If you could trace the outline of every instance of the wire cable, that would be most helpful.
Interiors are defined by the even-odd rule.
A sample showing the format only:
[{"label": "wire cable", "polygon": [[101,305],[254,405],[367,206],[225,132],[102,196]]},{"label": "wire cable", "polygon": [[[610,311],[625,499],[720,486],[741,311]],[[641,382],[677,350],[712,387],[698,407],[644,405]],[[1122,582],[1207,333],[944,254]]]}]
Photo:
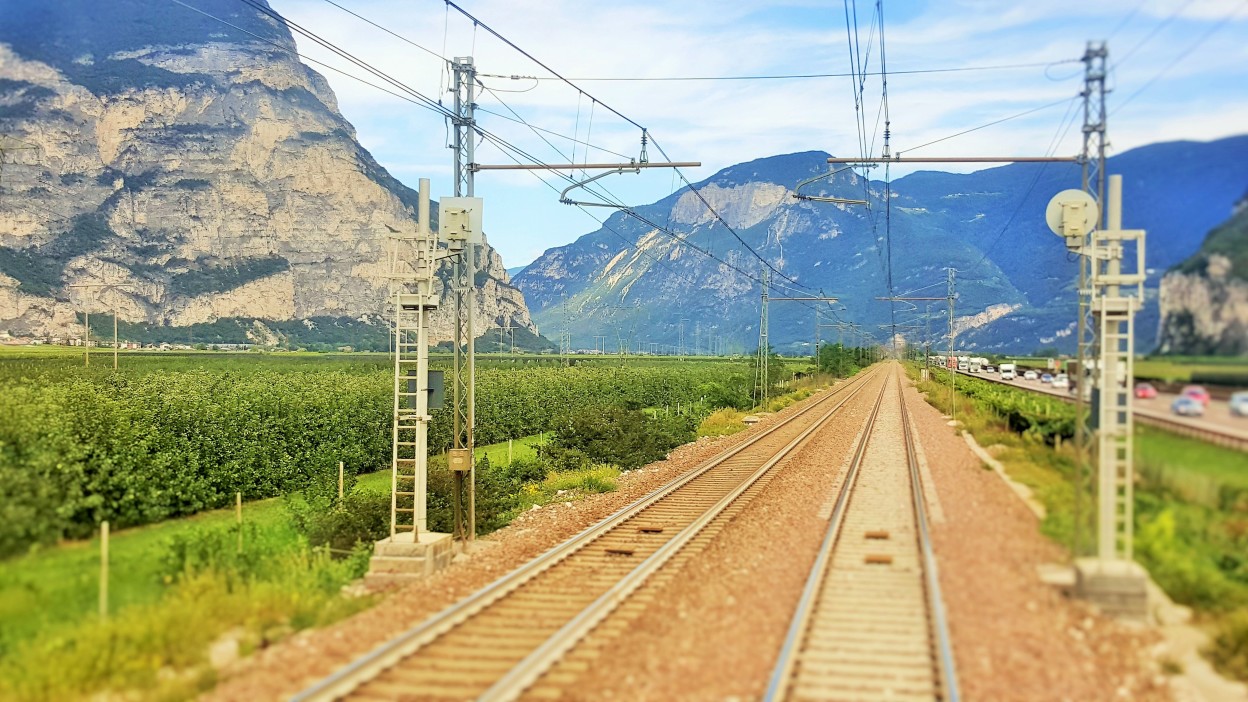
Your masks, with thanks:
[{"label": "wire cable", "polygon": [[451,0],[445,0],[446,4],[473,22],[474,28],[480,27],[504,43],[541,67],[558,79],[581,92],[585,92],[586,96],[598,103],[621,119],[639,129],[646,130],[641,125],[580,88],[544,63],[486,24]]},{"label": "wire cable", "polygon": [[1248,4],[1248,0],[1240,3],[1229,13],[1212,26],[1192,44],[1171,60],[1168,64],[1155,74],[1108,113],[1111,116],[1117,113],[1125,107],[1188,56],[1199,48],[1218,31],[1231,22],[1238,13]]},{"label": "wire cable", "polygon": [[440,60],[449,65],[450,61],[445,56],[423,46],[416,42],[393,31],[339,4],[333,0],[325,0],[323,1],[331,5],[396,38]]},{"label": "wire cable", "polygon": [[[882,75],[878,72],[859,72],[855,70],[849,73],[766,74],[743,75],[707,76],[617,77],[568,77],[566,81],[589,82],[698,82],[721,81],[755,81],[825,79],[849,77],[853,78]],[[993,65],[899,70],[889,71],[890,75],[914,75],[1041,68],[1067,63],[1077,63],[1079,59],[1068,59],[1059,61]],[[480,74],[486,77],[516,79],[529,79],[541,81],[556,81],[565,79],[552,76],[535,76],[511,74]]]},{"label": "wire cable", "polygon": [[968,129],[912,147],[897,150],[898,157],[904,153],[909,153],[925,147],[951,139],[1008,121],[1015,119],[1063,104],[1070,104],[1079,99],[1079,95],[1074,97],[1067,98],[1043,105],[1006,117],[1002,118]]}]

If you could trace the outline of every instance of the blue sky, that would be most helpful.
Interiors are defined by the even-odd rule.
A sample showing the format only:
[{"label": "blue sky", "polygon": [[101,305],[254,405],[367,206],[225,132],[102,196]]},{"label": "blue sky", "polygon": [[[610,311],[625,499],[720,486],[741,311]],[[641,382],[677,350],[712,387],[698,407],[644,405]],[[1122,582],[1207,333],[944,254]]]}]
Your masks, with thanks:
[{"label": "blue sky", "polygon": [[[481,112],[480,125],[545,162],[568,162],[575,139],[590,142],[590,161],[616,160],[639,153],[640,131],[602,107],[605,103],[646,128],[673,160],[703,162],[684,173],[694,183],[733,163],[784,153],[818,149],[841,155],[856,155],[859,141],[851,77],[725,81],[607,81],[591,79],[848,73],[851,65],[844,4],[821,1],[783,2],[700,0],[670,3],[653,0],[462,0],[461,7],[572,81],[584,92],[559,81],[484,77],[479,105],[490,113],[513,114],[560,137]],[[1214,139],[1248,130],[1248,0],[1126,0],[1022,2],[975,0],[908,2],[884,0],[883,11],[893,152],[905,152],[933,140],[1045,105],[1034,113],[914,151],[914,156],[1077,154],[1080,144],[1078,92],[1082,89],[1081,56],[1088,40],[1109,40],[1110,59],[1109,136],[1113,154],[1156,141]],[[323,0],[270,0],[274,9],[432,98],[450,98],[442,57],[473,56],[480,74],[549,77],[543,69],[438,0],[334,0],[428,50],[386,34]],[[316,65],[328,79],[363,145],[398,178],[414,188],[421,177],[431,178],[433,195],[451,194],[451,160],[444,121],[437,114]],[[476,192],[485,199],[485,231],[510,268],[599,227],[584,211],[557,203],[564,184],[549,174],[489,172],[477,175]],[[659,170],[610,177],[610,192],[629,205],[653,202],[680,186],[673,173]],[[868,72],[880,70],[875,2],[858,1],[858,35]],[[868,77],[862,103],[876,156],[882,147],[882,124],[876,128],[881,92],[879,76]],[[355,74],[360,70],[297,36],[302,53]],[[509,157],[487,143],[477,151],[480,163],[512,163]],[[903,71],[1018,64],[1030,67],[917,74]],[[577,163],[585,160],[585,146],[575,145]],[[601,219],[611,210],[590,208]],[[895,166],[894,179],[908,171]],[[663,160],[651,146],[651,160]]]}]

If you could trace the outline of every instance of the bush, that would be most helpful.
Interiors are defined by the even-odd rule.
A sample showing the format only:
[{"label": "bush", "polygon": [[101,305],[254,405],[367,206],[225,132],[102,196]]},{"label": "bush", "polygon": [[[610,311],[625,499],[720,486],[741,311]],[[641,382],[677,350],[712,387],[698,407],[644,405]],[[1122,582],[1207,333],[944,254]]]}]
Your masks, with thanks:
[{"label": "bush", "polygon": [[1221,672],[1239,680],[1248,680],[1248,609],[1241,609],[1222,619],[1217,626],[1211,643],[1207,652],[1217,669]]},{"label": "bush", "polygon": [[323,499],[310,501],[303,497],[294,497],[287,502],[295,528],[314,546],[327,546],[339,555],[367,547],[390,534],[390,493],[377,493],[361,491],[353,491],[346,494],[341,505],[335,505]]},{"label": "bush", "polygon": [[239,549],[240,528],[236,526],[200,527],[172,536],[159,556],[161,578],[167,583],[192,578],[209,571],[220,573],[227,581],[233,583],[254,578],[264,578],[270,574],[268,570],[280,555],[291,550],[292,543],[273,538],[272,531],[259,529],[255,523],[244,523],[241,527],[243,549]]},{"label": "bush", "polygon": [[[591,462],[612,464],[626,469],[640,466],[664,458],[669,450],[694,438],[694,418],[676,415],[651,417],[643,412],[612,407],[588,408],[575,415],[566,427],[557,431],[555,436],[544,455],[566,463],[575,458],[576,469],[584,469]],[[583,461],[572,452],[578,453],[585,457]],[[558,470],[569,469],[561,466]]]},{"label": "bush", "polygon": [[545,464],[536,459],[530,458],[519,458],[512,461],[511,465],[504,469],[513,481],[521,483],[528,483],[539,482],[545,479],[549,471]]},{"label": "bush", "polygon": [[697,431],[697,436],[720,436],[729,435],[744,430],[746,426],[743,421],[745,414],[741,411],[729,408],[725,408],[714,412],[701,422]]}]

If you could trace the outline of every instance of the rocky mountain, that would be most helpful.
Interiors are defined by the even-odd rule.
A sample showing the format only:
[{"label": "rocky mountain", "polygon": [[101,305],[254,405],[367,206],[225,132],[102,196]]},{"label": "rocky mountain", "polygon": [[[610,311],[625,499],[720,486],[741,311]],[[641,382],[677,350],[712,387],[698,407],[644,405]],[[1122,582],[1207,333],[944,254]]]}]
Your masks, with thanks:
[{"label": "rocky mountain", "polygon": [[[619,211],[601,228],[568,245],[549,250],[515,278],[539,324],[549,331],[567,326],[575,348],[594,348],[605,335],[609,347],[649,348],[652,343],[678,349],[682,326],[686,348],[749,352],[758,342],[761,263],[746,248],[746,244],[796,284],[774,274],[773,296],[808,296],[811,289],[840,297],[837,319],[860,324],[884,340],[895,323],[914,340],[923,340],[930,303],[932,343],[945,343],[948,311],[943,300],[891,304],[874,298],[888,296],[887,261],[892,260],[892,290],[899,296],[945,297],[947,266],[957,268],[956,324],[960,347],[989,351],[1028,351],[1047,345],[1073,351],[1077,266],[1044,223],[1044,207],[1056,191],[1079,186],[1080,168],[1073,164],[1013,164],[963,175],[924,170],[884,184],[877,169],[869,181],[848,170],[803,189],[803,193],[869,199],[872,207],[796,200],[792,191],[801,180],[829,171],[824,152],[807,152],[761,159],[727,168],[694,186],[733,230],[718,222],[696,194],[687,189],[635,210],[641,219]],[[1108,171],[1124,175],[1124,226],[1148,229],[1149,301],[1137,322],[1140,349],[1155,346],[1158,314],[1156,291],[1161,272],[1190,255],[1248,184],[1248,135],[1207,143],[1179,142],[1150,145],[1110,158]],[[806,303],[774,301],[770,306],[770,339],[777,348],[798,352],[808,349],[815,336],[814,310]],[[822,338],[835,337],[836,331],[822,328]],[[887,190],[892,207],[881,207]]]},{"label": "rocky mountain", "polygon": [[1231,355],[1248,356],[1248,194],[1236,204],[1230,219],[1209,232],[1197,253],[1166,273],[1160,284],[1160,325],[1158,351],[1187,355]]},{"label": "rocky mountain", "polygon": [[[411,229],[417,194],[394,178],[359,144],[325,79],[294,56],[295,44],[286,26],[235,0],[196,0],[202,15],[176,3],[135,0],[37,2],[0,0],[0,142],[4,163],[0,178],[0,328],[16,335],[77,335],[80,313],[116,310],[132,331],[192,326],[210,328],[227,342],[267,339],[284,323],[312,339],[323,326],[337,339],[349,328],[386,343],[382,314],[390,293],[383,258],[389,229]],[[480,254],[478,326],[483,329],[505,323],[535,333],[524,300],[491,247]],[[435,316],[434,340],[451,335],[449,308]]]}]

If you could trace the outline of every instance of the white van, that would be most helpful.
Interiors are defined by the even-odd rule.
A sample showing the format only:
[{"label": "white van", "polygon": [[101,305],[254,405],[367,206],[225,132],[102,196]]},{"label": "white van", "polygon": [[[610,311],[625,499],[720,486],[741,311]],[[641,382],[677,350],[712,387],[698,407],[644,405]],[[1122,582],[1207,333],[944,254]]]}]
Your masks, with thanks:
[{"label": "white van", "polygon": [[1012,380],[1016,378],[1016,364],[1004,363],[1000,365],[1000,375],[1002,380]]}]

